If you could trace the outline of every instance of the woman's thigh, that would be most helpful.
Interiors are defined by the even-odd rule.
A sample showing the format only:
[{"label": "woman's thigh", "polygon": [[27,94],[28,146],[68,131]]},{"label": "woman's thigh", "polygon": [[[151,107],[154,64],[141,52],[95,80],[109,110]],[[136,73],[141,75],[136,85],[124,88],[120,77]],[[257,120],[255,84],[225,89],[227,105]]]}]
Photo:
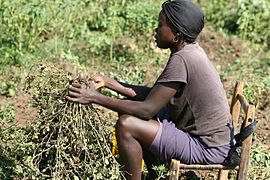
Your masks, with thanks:
[{"label": "woman's thigh", "polygon": [[227,155],[229,149],[229,145],[224,146],[222,147],[210,148],[200,142],[197,138],[193,137],[187,133],[186,133],[181,130],[177,129],[173,123],[166,120],[162,120],[161,127],[149,149],[149,151],[153,153],[156,157],[160,163],[166,162],[173,158],[179,160],[184,163],[191,164],[203,164],[222,163]]},{"label": "woman's thigh", "polygon": [[154,139],[155,138],[158,131],[160,125],[158,121],[152,119],[148,120],[143,120],[139,118],[129,115],[121,115],[118,120],[116,124],[116,128],[118,135],[123,135],[125,134],[129,136],[130,135],[140,142],[139,143],[143,145],[144,147],[148,149]]}]

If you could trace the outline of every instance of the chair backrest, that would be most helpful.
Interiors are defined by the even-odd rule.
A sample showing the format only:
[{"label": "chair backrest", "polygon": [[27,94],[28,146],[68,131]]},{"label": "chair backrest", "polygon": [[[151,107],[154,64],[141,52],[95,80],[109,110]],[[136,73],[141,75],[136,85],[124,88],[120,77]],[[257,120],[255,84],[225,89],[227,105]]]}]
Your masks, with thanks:
[{"label": "chair backrest", "polygon": [[[242,82],[236,82],[234,93],[232,98],[231,107],[230,111],[231,111],[234,126],[237,130],[240,126],[240,131],[254,121],[255,111],[255,106],[248,103],[248,102],[243,94],[244,83]],[[252,136],[249,136],[248,138],[243,141],[241,157],[239,168],[237,176],[237,179],[241,180],[247,178],[249,160],[250,156],[252,141]],[[240,125],[239,120],[241,116],[240,115],[241,109],[243,109],[244,115],[243,120]]]}]

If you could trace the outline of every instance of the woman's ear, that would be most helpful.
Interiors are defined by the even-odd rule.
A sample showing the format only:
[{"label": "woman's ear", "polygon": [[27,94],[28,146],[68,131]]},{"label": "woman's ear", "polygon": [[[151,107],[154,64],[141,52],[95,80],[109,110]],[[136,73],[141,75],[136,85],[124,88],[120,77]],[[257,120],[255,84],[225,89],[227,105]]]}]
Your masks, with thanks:
[{"label": "woman's ear", "polygon": [[177,32],[173,40],[175,42],[180,42],[181,38],[181,33],[179,32]]}]

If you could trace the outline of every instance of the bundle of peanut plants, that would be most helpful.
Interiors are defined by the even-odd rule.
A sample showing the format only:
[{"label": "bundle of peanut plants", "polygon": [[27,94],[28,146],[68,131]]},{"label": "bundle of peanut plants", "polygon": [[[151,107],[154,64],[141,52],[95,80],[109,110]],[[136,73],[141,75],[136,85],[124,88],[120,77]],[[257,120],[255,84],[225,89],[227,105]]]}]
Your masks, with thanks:
[{"label": "bundle of peanut plants", "polygon": [[[55,68],[51,65],[46,65],[38,64],[33,66],[26,80],[25,87],[25,91],[33,95],[33,101],[32,105],[37,109],[39,116],[29,124],[25,136],[25,140],[16,147],[17,156],[16,158],[18,162],[15,168],[15,172],[18,178],[33,179],[121,179],[120,166],[111,152],[111,148],[110,127],[103,121],[98,108],[93,106],[92,104],[84,105],[67,101],[65,97],[67,92],[67,88],[70,82],[70,74],[60,69]],[[81,83],[91,83],[87,78],[78,80]]]}]

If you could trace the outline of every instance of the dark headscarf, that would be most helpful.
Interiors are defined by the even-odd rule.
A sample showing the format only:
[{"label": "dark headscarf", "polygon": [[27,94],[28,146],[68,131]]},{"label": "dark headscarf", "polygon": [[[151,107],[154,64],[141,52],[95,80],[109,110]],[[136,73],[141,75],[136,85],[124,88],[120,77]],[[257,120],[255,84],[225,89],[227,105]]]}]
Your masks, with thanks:
[{"label": "dark headscarf", "polygon": [[203,28],[204,26],[204,17],[203,13],[199,7],[190,1],[188,0],[170,0],[165,2],[164,2],[162,6],[162,10],[167,18],[176,29],[186,36],[187,39],[192,42],[195,40]]}]

